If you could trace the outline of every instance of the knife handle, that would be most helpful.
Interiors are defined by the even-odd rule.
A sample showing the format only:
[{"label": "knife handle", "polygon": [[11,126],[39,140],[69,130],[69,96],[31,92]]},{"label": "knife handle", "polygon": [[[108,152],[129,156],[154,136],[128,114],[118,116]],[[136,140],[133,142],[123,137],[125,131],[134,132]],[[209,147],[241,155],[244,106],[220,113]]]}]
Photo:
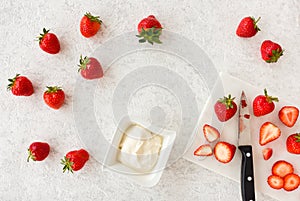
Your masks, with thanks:
[{"label": "knife handle", "polygon": [[246,145],[248,146],[240,146],[238,147],[242,154],[241,174],[241,188],[242,200],[245,201],[255,201],[255,196],[254,177],[253,161],[252,150],[252,146],[250,145]]}]

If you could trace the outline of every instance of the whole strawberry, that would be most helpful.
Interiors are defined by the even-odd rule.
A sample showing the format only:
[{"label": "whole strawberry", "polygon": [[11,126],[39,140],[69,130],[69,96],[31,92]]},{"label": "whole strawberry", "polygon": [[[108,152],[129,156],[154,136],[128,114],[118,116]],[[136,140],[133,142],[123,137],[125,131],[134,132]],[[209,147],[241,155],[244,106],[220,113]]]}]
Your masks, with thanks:
[{"label": "whole strawberry", "polygon": [[232,118],[235,114],[237,110],[237,106],[235,102],[234,101],[235,97],[232,98],[230,94],[229,95],[228,97],[221,98],[215,103],[214,108],[217,118],[222,122],[224,122]]},{"label": "whole strawberry", "polygon": [[46,104],[50,107],[57,110],[58,109],[63,105],[65,98],[65,96],[64,91],[60,88],[62,87],[54,86],[47,86],[47,90],[44,93],[43,97]]},{"label": "whole strawberry", "polygon": [[82,18],[80,24],[80,31],[83,36],[87,38],[94,36],[97,33],[101,26],[102,22],[99,18],[99,16],[93,16],[91,13],[87,12]]},{"label": "whole strawberry", "polygon": [[148,42],[153,45],[153,43],[157,43],[160,44],[162,43],[159,38],[162,32],[162,27],[159,21],[153,15],[149,15],[148,17],[141,20],[138,25],[138,29],[139,35],[135,35],[139,38],[142,38],[138,41],[141,43]]},{"label": "whole strawberry", "polygon": [[88,79],[95,79],[103,77],[103,70],[101,65],[97,59],[92,57],[88,57],[86,56],[83,58],[81,54],[79,62],[81,64],[77,65],[79,66],[78,72],[80,72],[83,78]]},{"label": "whole strawberry", "polygon": [[261,48],[261,55],[263,60],[264,60],[268,63],[272,63],[277,62],[278,59],[283,55],[283,51],[280,45],[271,41],[272,40],[266,40],[262,43]]},{"label": "whole strawberry", "polygon": [[69,173],[70,172],[77,171],[81,169],[89,159],[89,154],[86,150],[82,149],[78,150],[76,150],[68,152],[64,158],[64,159],[61,160],[61,164],[64,165],[63,170],[64,173],[67,169]]},{"label": "whole strawberry", "polygon": [[287,149],[288,152],[294,154],[300,154],[300,134],[298,133],[294,134],[293,134],[288,137],[286,141],[286,145]]},{"label": "whole strawberry", "polygon": [[257,23],[260,19],[260,16],[256,21],[254,17],[246,17],[242,19],[238,26],[237,31],[236,29],[236,34],[241,37],[251,37],[255,35],[256,35],[257,32],[260,31],[260,30],[257,25]]},{"label": "whole strawberry", "polygon": [[31,159],[34,161],[41,161],[45,159],[49,154],[50,150],[50,147],[48,143],[42,142],[35,142],[31,144],[28,149],[28,153],[29,155],[27,159],[27,161],[28,163],[30,158]]},{"label": "whole strawberry", "polygon": [[56,35],[52,33],[49,33],[50,30],[45,30],[47,29],[43,28],[43,33],[38,37],[39,39],[39,45],[42,50],[48,53],[53,54],[57,54],[60,50],[60,44],[58,39]]},{"label": "whole strawberry", "polygon": [[34,91],[32,83],[28,78],[24,76],[20,76],[20,74],[15,74],[17,75],[13,78],[7,80],[11,83],[7,86],[7,89],[12,91],[13,95],[20,96],[28,96],[32,95]]},{"label": "whole strawberry", "polygon": [[274,102],[278,102],[279,101],[277,97],[273,97],[268,95],[266,89],[264,89],[264,95],[260,95],[255,98],[253,102],[253,111],[254,115],[258,117],[261,116],[271,113],[274,110],[275,106]]}]

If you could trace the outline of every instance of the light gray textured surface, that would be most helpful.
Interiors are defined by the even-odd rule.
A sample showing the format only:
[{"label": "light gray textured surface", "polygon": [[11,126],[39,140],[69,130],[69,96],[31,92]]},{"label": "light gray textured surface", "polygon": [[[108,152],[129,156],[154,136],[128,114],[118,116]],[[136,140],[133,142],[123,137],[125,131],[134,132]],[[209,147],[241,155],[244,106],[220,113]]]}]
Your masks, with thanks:
[{"label": "light gray textured surface", "polygon": [[[72,100],[75,81],[78,75],[76,66],[80,54],[90,54],[102,43],[113,37],[136,29],[137,21],[150,14],[156,15],[166,29],[180,34],[192,40],[206,51],[218,70],[226,72],[243,79],[254,85],[262,88],[266,87],[280,98],[284,98],[296,103],[300,102],[299,68],[300,58],[300,1],[250,1],[246,2],[236,1],[181,1],[177,0],[155,1],[82,1],[19,1],[9,1],[0,5],[1,12],[0,16],[1,38],[0,60],[2,75],[0,79],[0,108],[1,114],[0,129],[0,171],[0,200],[187,200],[236,201],[240,200],[239,185],[236,183],[182,159],[166,169],[159,184],[152,188],[144,188],[134,185],[114,174],[101,172],[101,165],[92,158],[81,171],[74,174],[62,174],[62,168],[58,161],[70,150],[83,147],[79,140],[72,112]],[[104,90],[99,86],[94,98],[101,102],[94,108],[100,126],[110,139],[115,127],[109,104],[114,87],[126,72],[126,68],[130,71],[131,63],[145,61],[138,59],[140,55],[121,59],[113,65],[109,73]],[[159,89],[151,88],[136,92],[132,97],[132,101],[128,105],[130,114],[137,115],[145,119],[149,118],[144,111],[154,106],[152,101],[147,102],[147,108],[141,102],[166,94]],[[24,74],[32,80],[35,87],[35,93],[30,97],[16,97],[5,91],[7,80],[17,73]],[[92,39],[86,39],[81,36],[78,28],[80,19],[86,11],[100,15],[106,27]],[[50,55],[41,51],[34,40],[43,27],[50,28],[59,38],[62,48],[58,55]],[[58,111],[54,111],[45,106],[42,97],[45,85],[61,85],[67,95],[66,104]],[[248,15],[261,16],[260,27],[263,30],[252,39],[242,39],[235,36],[235,29],[241,18]],[[284,56],[275,64],[266,64],[260,58],[259,48],[263,39],[270,39],[280,43],[285,50]],[[51,155],[43,162],[26,162],[27,148],[35,140],[48,141],[52,148]],[[185,70],[176,67],[176,72],[180,73],[191,85],[191,89],[195,92],[200,109],[208,93],[189,69]],[[180,114],[180,110],[172,109],[177,103],[171,98],[161,99],[156,100],[164,108],[170,129],[177,125],[176,115]],[[178,59],[166,56],[159,61],[145,55],[148,64],[161,62],[169,68],[182,65]],[[258,194],[256,200],[273,201],[271,198]],[[120,75],[118,68],[123,68]]]}]

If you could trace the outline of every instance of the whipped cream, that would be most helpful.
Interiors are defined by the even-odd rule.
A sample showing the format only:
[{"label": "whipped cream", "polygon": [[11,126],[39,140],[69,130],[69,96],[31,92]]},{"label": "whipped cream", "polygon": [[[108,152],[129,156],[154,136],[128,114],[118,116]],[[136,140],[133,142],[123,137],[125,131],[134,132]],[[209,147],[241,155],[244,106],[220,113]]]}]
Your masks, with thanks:
[{"label": "whipped cream", "polygon": [[118,160],[125,165],[137,171],[142,172],[148,172],[152,170],[156,164],[158,160],[159,155],[162,145],[163,137],[159,135],[153,133],[141,126],[137,125],[131,125],[123,134],[122,138],[120,142],[119,147],[120,151],[118,156]]}]

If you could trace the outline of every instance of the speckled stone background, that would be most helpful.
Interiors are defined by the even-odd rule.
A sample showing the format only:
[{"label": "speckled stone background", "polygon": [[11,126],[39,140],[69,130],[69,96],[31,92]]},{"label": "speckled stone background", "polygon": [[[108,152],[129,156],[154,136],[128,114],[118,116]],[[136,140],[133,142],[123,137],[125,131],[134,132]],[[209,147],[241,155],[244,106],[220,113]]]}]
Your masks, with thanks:
[{"label": "speckled stone background", "polygon": [[[180,159],[165,170],[159,184],[152,188],[146,188],[135,185],[115,174],[101,171],[101,165],[92,158],[81,171],[71,174],[63,174],[60,160],[67,152],[84,146],[79,139],[73,115],[72,105],[74,85],[78,77],[76,65],[80,54],[89,55],[101,44],[118,35],[135,29],[140,19],[150,14],[156,15],[166,29],[188,38],[205,50],[218,71],[223,71],[247,81],[251,84],[261,88],[266,87],[280,97],[295,103],[300,103],[299,65],[300,61],[300,4],[299,0],[285,1],[258,0],[252,1],[181,1],[177,0],[155,1],[111,1],[107,0],[99,1],[52,1],[24,1],[19,0],[2,2],[0,6],[0,32],[1,36],[0,63],[1,69],[0,88],[0,151],[0,199],[4,201],[9,200],[84,200],[173,200],[236,201],[241,200],[239,184],[184,160]],[[143,62],[138,55],[121,59],[113,65],[106,81],[104,90],[99,86],[94,98],[100,101],[95,110],[98,122],[109,140],[112,136],[116,126],[111,117],[110,100],[113,88],[126,73],[126,66],[130,72],[130,63]],[[135,93],[131,101],[128,105],[130,114],[147,119],[148,109],[155,106],[155,100],[161,105],[170,123],[169,128],[176,127],[176,115],[180,114],[175,101],[166,94],[167,99],[155,99],[165,94],[161,89],[148,88]],[[35,94],[29,97],[15,97],[6,91],[7,79],[13,77],[17,72],[27,76],[34,82]],[[79,21],[86,10],[101,16],[105,26],[96,36],[90,39],[83,38],[79,31]],[[50,55],[41,51],[35,39],[43,27],[50,28],[58,37],[61,43],[61,52],[57,55]],[[46,85],[61,85],[67,95],[66,104],[58,111],[53,111],[44,104],[42,95]],[[249,40],[236,37],[235,30],[241,18],[248,15],[261,16],[260,27],[262,31]],[[284,55],[277,64],[266,64],[260,58],[260,43],[267,38],[280,43],[285,50]],[[42,162],[26,162],[28,144],[36,140],[48,141],[52,149],[48,158]],[[187,80],[195,94],[200,108],[204,103],[208,93],[194,75],[192,70],[176,70]],[[161,64],[169,67],[182,65],[178,59],[165,57]],[[258,192],[257,201],[274,201]],[[144,56],[149,64],[154,60],[149,54]],[[141,101],[152,100],[144,108]],[[122,74],[117,70],[123,66]]]}]

